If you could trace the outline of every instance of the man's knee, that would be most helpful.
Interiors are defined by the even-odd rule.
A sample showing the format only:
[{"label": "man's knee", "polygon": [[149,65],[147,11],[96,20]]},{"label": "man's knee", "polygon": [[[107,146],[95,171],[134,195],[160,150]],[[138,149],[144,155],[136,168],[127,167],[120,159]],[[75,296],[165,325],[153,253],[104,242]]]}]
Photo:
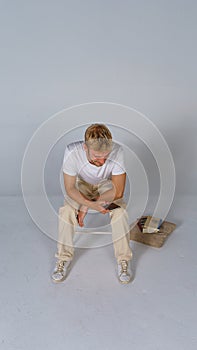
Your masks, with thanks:
[{"label": "man's knee", "polygon": [[120,218],[124,216],[128,217],[128,215],[126,209],[123,207],[119,207],[121,208],[117,208],[111,211],[110,215],[112,220],[115,219]]},{"label": "man's knee", "polygon": [[63,206],[59,208],[59,217],[68,218],[70,218],[76,220],[76,209],[72,207],[69,203],[64,203],[64,205]]}]

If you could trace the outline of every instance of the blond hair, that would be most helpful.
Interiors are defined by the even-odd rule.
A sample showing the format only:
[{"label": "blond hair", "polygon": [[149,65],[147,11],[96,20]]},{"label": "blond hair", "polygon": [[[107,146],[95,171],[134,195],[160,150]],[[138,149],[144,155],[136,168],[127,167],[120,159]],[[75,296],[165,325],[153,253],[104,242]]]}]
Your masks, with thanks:
[{"label": "blond hair", "polygon": [[86,129],[85,134],[85,144],[86,144],[88,148],[94,149],[95,151],[99,151],[104,152],[109,150],[110,151],[112,147],[112,135],[109,129],[103,124],[92,124]]}]

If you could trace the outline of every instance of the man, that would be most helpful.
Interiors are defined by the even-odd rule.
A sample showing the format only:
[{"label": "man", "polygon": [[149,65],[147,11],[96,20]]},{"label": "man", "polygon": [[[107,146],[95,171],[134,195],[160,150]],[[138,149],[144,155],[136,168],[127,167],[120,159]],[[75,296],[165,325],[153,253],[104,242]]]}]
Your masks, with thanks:
[{"label": "man", "polygon": [[[67,272],[74,255],[73,238],[76,225],[84,226],[84,218],[87,213],[89,208],[97,211],[103,214],[109,213],[111,220],[112,234],[115,256],[117,260],[117,270],[118,278],[121,283],[128,283],[132,278],[132,272],[130,264],[132,253],[129,243],[129,232],[128,215],[126,211],[126,205],[123,200],[123,195],[125,187],[126,173],[124,165],[123,150],[121,146],[112,141],[112,136],[110,130],[103,124],[93,124],[86,129],[85,134],[85,141],[80,141],[69,144],[66,148],[64,156],[63,167],[64,182],[66,193],[64,204],[59,210],[58,242],[55,256],[57,260],[55,268],[52,274],[52,278],[54,282],[61,282],[66,278]],[[112,210],[107,209],[107,205],[113,202],[120,207]]]}]

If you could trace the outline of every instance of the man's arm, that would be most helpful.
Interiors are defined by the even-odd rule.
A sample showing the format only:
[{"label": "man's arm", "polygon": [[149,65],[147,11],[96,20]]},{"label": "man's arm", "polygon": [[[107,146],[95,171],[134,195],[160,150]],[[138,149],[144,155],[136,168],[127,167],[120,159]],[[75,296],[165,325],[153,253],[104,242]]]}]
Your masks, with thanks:
[{"label": "man's arm", "polygon": [[118,175],[112,175],[112,182],[113,188],[107,191],[100,195],[99,200],[103,200],[112,202],[112,201],[123,197],[125,187],[126,179],[126,173]]},{"label": "man's arm", "polygon": [[106,204],[107,204],[105,200],[101,200],[93,202],[84,197],[76,187],[75,185],[76,183],[76,176],[72,176],[65,173],[63,173],[64,177],[64,183],[65,189],[69,197],[71,198],[81,205],[98,211],[104,214],[110,211],[106,209],[102,206]]}]

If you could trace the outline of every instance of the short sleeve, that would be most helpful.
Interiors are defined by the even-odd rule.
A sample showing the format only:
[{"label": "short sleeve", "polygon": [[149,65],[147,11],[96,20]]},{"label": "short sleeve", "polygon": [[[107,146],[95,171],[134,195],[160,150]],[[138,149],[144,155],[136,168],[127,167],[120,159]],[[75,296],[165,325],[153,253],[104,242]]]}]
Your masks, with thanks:
[{"label": "short sleeve", "polygon": [[117,151],[117,156],[114,161],[114,165],[112,171],[112,175],[118,175],[122,174],[126,172],[124,158],[124,152],[122,146],[120,146],[118,152]]},{"label": "short sleeve", "polygon": [[73,150],[69,150],[68,147],[66,147],[64,155],[63,164],[63,172],[67,174],[72,176],[76,176],[77,174],[76,164],[76,160],[75,151]]}]

